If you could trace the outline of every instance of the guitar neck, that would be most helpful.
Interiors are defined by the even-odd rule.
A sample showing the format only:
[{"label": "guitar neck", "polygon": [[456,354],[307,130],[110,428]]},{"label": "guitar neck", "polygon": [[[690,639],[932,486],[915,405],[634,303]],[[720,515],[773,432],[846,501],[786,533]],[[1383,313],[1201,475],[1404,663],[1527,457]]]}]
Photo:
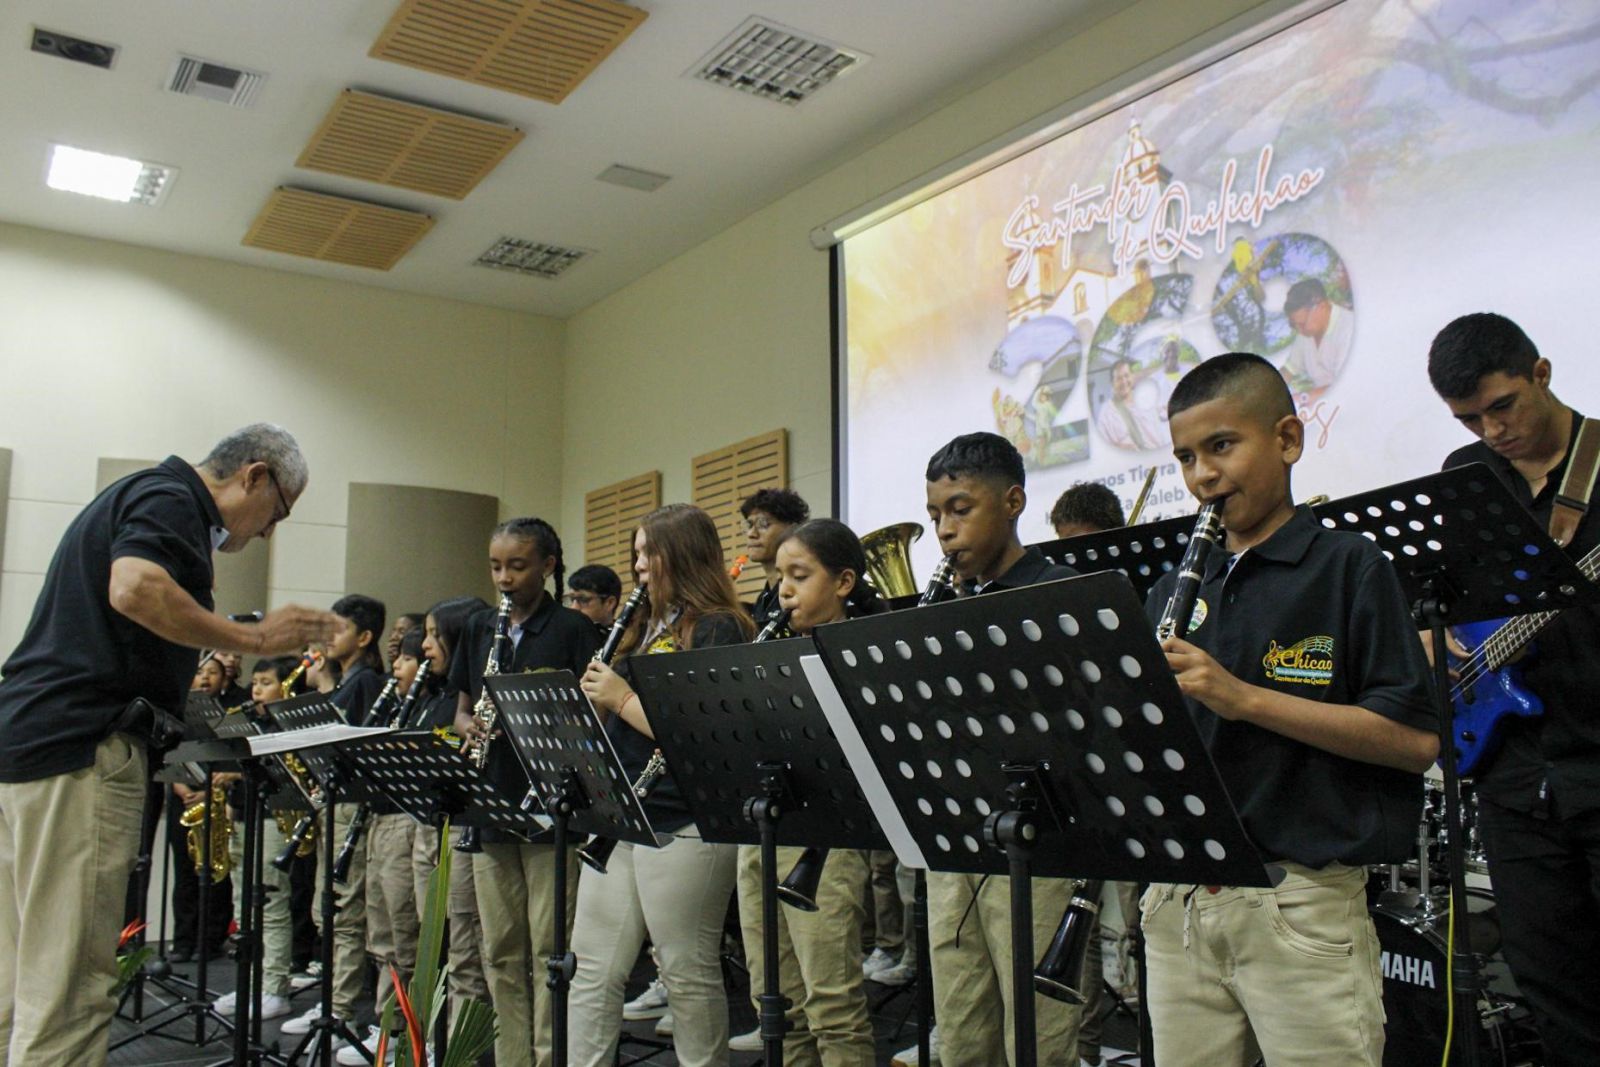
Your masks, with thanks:
[{"label": "guitar neck", "polygon": [[[1517,617],[1508,621],[1483,642],[1482,650],[1489,668],[1498,669],[1518,654],[1539,632],[1560,615],[1561,611],[1557,609]],[[1587,579],[1595,580],[1600,573],[1600,546],[1582,556],[1577,565]]]}]

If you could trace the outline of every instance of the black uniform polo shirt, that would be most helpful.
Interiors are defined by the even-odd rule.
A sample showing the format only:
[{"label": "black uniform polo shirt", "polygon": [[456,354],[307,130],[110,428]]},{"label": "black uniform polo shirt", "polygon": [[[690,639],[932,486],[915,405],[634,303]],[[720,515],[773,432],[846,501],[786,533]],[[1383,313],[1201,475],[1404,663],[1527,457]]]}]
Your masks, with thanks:
[{"label": "black uniform polo shirt", "polygon": [[[580,613],[545,595],[520,629],[512,627],[513,644],[509,662],[502,673],[522,673],[541,669],[568,670],[581,677],[600,642],[594,624]],[[452,656],[448,689],[466,693],[474,705],[483,692],[483,672],[493,640],[496,612],[491,609],[475,613],[465,622],[458,646]],[[529,783],[507,738],[500,737],[490,746],[488,775],[505,796],[520,800]],[[520,840],[487,828],[482,833],[482,841],[489,843]]]},{"label": "black uniform polo shirt", "polygon": [[366,662],[357,662],[343,677],[330,696],[330,700],[340,711],[346,722],[355,725],[373,725],[366,720],[374,703],[388,682],[389,677]]},{"label": "black uniform polo shirt", "polygon": [[177,584],[209,611],[213,606],[212,531],[224,522],[205,482],[189,464],[173,455],[156,467],[136,472],[107,487],[71,522],[54,555],[27,629],[0,672],[0,782],[32,781],[92,766],[96,746],[109,732],[113,721],[129,702],[140,696],[177,715],[199,661],[197,651],[162,639],[114,610],[108,601],[112,561],[127,557],[147,560],[164,568]]},{"label": "black uniform polo shirt", "polygon": [[1053,563],[1035,547],[1028,547],[1022,556],[1006,572],[980,588],[973,579],[962,583],[963,595],[985,594],[1023,587],[1076,576],[1080,573],[1070,567]]},{"label": "black uniform polo shirt", "polygon": [[[1516,811],[1544,811],[1553,798],[1565,817],[1600,810],[1600,700],[1600,605],[1591,604],[1568,609],[1537,634],[1533,654],[1519,663],[1527,687],[1541,698],[1546,708],[1542,717],[1508,717],[1500,748],[1475,776],[1480,794]],[[1575,411],[1568,450],[1536,498],[1513,464],[1479,441],[1455,451],[1446,458],[1443,470],[1473,462],[1484,462],[1547,530],[1555,495],[1566,470],[1583,417]],[[1566,551],[1576,561],[1600,545],[1600,493],[1596,496]]]},{"label": "black uniform polo shirt", "polygon": [[[1210,558],[1187,640],[1208,652],[1225,669],[1248,684],[1331,704],[1357,705],[1392,720],[1431,732],[1437,728],[1428,667],[1394,569],[1376,546],[1360,535],[1323,529],[1307,508],[1299,508],[1269,539],[1239,555],[1230,569],[1226,551],[1215,551]],[[1195,699],[1185,700],[1250,837],[1266,859],[1297,862],[1316,869],[1334,862],[1357,865],[1397,862],[1412,854],[1423,789],[1420,775],[1345,758],[1249,723],[1223,719]],[[1146,611],[1152,623],[1158,621],[1177,579],[1176,569],[1159,579],[1147,598]]]},{"label": "black uniform polo shirt", "polygon": [[[648,797],[643,800],[642,807],[653,828],[662,833],[674,833],[692,821],[692,817],[670,770],[657,779]],[[629,781],[637,780],[657,746],[654,740],[635,729],[619,715],[611,715],[607,725],[607,731]],[[691,633],[691,648],[698,649],[743,643],[747,639],[735,619],[725,614],[712,614],[698,620]],[[616,665],[617,672],[631,683],[630,656]]]},{"label": "black uniform polo shirt", "polygon": [[751,618],[758,633],[774,618],[783,610],[780,602],[779,583],[774,583],[764,586],[750,609]]}]

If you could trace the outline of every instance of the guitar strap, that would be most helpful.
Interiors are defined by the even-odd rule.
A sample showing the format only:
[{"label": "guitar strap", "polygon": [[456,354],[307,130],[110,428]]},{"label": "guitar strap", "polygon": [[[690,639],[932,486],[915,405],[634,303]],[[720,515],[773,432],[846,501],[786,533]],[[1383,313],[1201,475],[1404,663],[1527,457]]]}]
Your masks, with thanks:
[{"label": "guitar strap", "polygon": [[1556,543],[1564,547],[1570,544],[1589,506],[1597,475],[1600,471],[1600,420],[1583,419],[1562,481],[1555,497],[1549,522],[1549,534]]}]

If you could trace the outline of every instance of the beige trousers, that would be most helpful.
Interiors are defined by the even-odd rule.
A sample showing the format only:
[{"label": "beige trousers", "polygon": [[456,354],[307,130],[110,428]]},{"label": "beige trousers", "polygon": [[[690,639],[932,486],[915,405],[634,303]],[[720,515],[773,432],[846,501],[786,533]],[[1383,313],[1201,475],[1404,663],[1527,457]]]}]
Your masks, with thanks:
[{"label": "beige trousers", "polygon": [[[1012,1011],[1010,892],[1005,877],[931,872],[927,875],[931,956],[936,1014],[940,1027],[940,1052],[942,1067],[991,1067],[1015,1063]],[[1082,1008],[1035,995],[1031,987],[1023,993],[1035,997],[1038,1064],[1074,1064],[1077,1058],[1077,1038]],[[1064,879],[1033,879],[1034,940],[1036,960],[1054,933],[1070,898],[1071,883]]]},{"label": "beige trousers", "polygon": [[[483,934],[482,962],[499,1027],[494,1049],[497,1067],[546,1067],[553,1062],[552,1001],[546,982],[546,961],[554,946],[554,849],[553,845],[485,844],[481,853],[471,856],[476,897]],[[569,890],[567,928],[572,931],[579,862],[570,848],[566,859]]]},{"label": "beige trousers", "polygon": [[[333,923],[333,975],[332,1014],[350,1024],[355,1018],[356,1004],[362,993],[366,958],[366,851],[363,847],[354,853],[346,882],[333,882],[335,912]],[[341,847],[355,810],[355,804],[335,804],[332,832],[335,852]],[[320,927],[322,913],[323,881],[319,870],[312,915]],[[328,832],[328,820],[324,816],[318,827],[318,835]]]},{"label": "beige trousers", "polygon": [[1141,907],[1146,949],[1147,987],[1156,1057],[1162,1067],[1226,1067],[1252,1064],[1259,1055],[1274,1067],[1379,1067],[1384,1041],[1379,943],[1365,903],[1365,869],[1333,865],[1320,871],[1283,863],[1289,874],[1275,889],[1157,885],[1146,891]]},{"label": "beige trousers", "polygon": [[728,1062],[728,1006],[722,980],[720,958],[722,934],[735,879],[736,848],[679,835],[659,849],[619,843],[609,859],[607,874],[583,869],[573,941],[578,969],[572,986],[570,1063],[575,1067],[610,1067],[615,1061],[621,1026],[625,985],[647,935],[653,943],[675,1021],[674,1044],[678,1063],[685,1067],[724,1067]]},{"label": "beige trousers", "polygon": [[914,940],[906,923],[907,911],[901,898],[896,873],[898,862],[893,851],[879,850],[868,853],[870,887],[874,925],[872,945],[893,956],[899,956],[908,940]]},{"label": "beige trousers", "polygon": [[[828,855],[816,895],[817,911],[809,913],[780,902],[778,909],[778,944],[781,992],[792,1002],[787,1017],[791,1025],[784,1042],[785,1067],[871,1067],[874,1062],[874,1038],[865,992],[859,949],[869,871],[862,852],[854,850],[832,850]],[[759,1015],[764,968],[760,848],[745,845],[738,850],[738,900],[752,999]],[[778,880],[782,881],[804,850],[797,847],[779,847],[777,858]]]},{"label": "beige trousers", "polygon": [[398,971],[401,981],[408,986],[416,966],[419,919],[412,864],[412,851],[416,824],[408,815],[396,813],[371,816],[366,834],[367,866],[366,886],[367,950],[377,964],[376,1006],[379,1013],[392,992],[391,966]]},{"label": "beige trousers", "polygon": [[95,1067],[106,1063],[109,1026],[117,1003],[111,991],[117,975],[116,955],[128,880],[138,848],[146,788],[147,759],[144,748],[120,733],[99,743],[92,768],[25,783],[0,783],[0,1067],[54,1064]]},{"label": "beige trousers", "polygon": [[[482,962],[482,933],[477,904],[471,855],[456,853],[452,855],[448,910],[447,988],[452,1013],[456,1012],[464,999],[476,999],[488,1004],[490,999]],[[418,826],[414,834],[412,862],[419,921],[426,898],[428,882],[439,860],[440,832],[434,827]]]},{"label": "beige trousers", "polygon": [[[268,812],[261,822],[261,885],[267,893],[262,915],[262,993],[286,997],[291,993],[289,974],[292,957],[292,928],[289,875],[273,866],[271,861],[284,847],[286,839],[275,818]],[[234,917],[242,930],[244,923],[241,911],[244,895],[237,883],[243,864],[244,825],[239,822],[230,838],[229,848],[235,878]]]}]

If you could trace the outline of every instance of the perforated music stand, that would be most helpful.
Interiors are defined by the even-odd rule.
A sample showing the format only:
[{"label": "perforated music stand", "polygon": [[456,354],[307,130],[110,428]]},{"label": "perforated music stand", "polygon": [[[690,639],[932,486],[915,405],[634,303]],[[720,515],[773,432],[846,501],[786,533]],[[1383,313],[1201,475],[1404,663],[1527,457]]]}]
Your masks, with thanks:
[{"label": "perforated music stand", "polygon": [[600,720],[572,672],[563,670],[486,677],[483,683],[498,707],[519,763],[531,784],[522,804],[546,813],[554,829],[554,895],[552,953],[547,959],[547,984],[553,993],[552,1018],[553,1054],[557,1067],[567,1063],[568,995],[577,961],[569,949],[566,923],[568,887],[567,855],[569,834],[574,830],[656,848],[659,842]]},{"label": "perforated music stand", "polygon": [[814,635],[822,660],[802,663],[902,863],[936,870],[1010,875],[1015,1044],[1019,1067],[1035,1063],[1031,876],[1267,887],[1273,881],[1242,826],[1191,718],[1134,590],[1122,574],[1102,573],[818,628]]},{"label": "perforated music stand", "polygon": [[[1561,609],[1595,600],[1600,592],[1486,465],[1475,463],[1323,504],[1312,511],[1325,528],[1358,533],[1371,539],[1392,562],[1418,626],[1431,630],[1445,805],[1451,908],[1457,915],[1467,915],[1464,845],[1454,718],[1445,632],[1445,626]],[[1452,972],[1456,1018],[1474,1019],[1481,983],[1467,923],[1457,923]],[[1474,1037],[1465,1044],[1469,1066],[1480,1062],[1476,1028],[1466,1028]]]},{"label": "perforated music stand", "polygon": [[779,988],[777,847],[781,844],[833,849],[882,849],[888,845],[800,666],[800,658],[815,649],[809,638],[695,650],[634,660],[633,679],[657,742],[688,803],[703,841],[760,845],[765,991],[758,997],[761,1035],[767,1064],[781,1065],[787,1003]]},{"label": "perforated music stand", "polygon": [[1043,542],[1033,546],[1054,563],[1074,568],[1081,574],[1116,571],[1128,577],[1142,603],[1157,581],[1181,562],[1194,526],[1193,517],[1177,517],[1170,519],[1096,532],[1059,540]]},{"label": "perforated music stand", "polygon": [[430,730],[386,731],[339,744],[342,756],[368,788],[369,795],[385,798],[419,823],[437,827],[446,821],[519,834],[536,834],[540,827],[537,817],[522,808],[520,797],[508,797],[493,785],[486,773],[461,755],[456,748]]}]

